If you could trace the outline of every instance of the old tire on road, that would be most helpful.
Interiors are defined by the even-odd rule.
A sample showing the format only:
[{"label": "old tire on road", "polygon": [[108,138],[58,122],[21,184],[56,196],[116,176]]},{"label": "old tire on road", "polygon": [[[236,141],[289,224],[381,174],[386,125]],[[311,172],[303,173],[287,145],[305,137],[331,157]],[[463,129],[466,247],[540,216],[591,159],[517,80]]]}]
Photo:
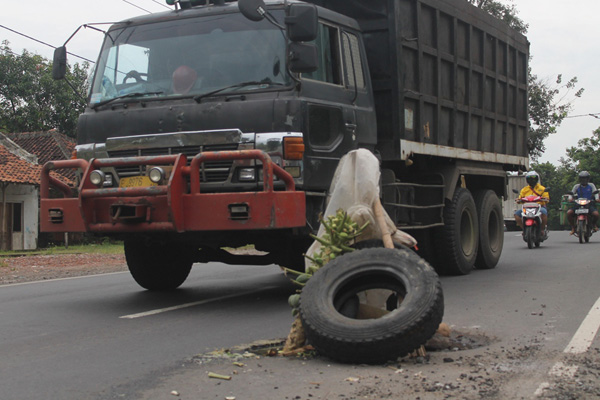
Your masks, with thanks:
[{"label": "old tire on road", "polygon": [[490,269],[495,268],[500,258],[502,252],[504,239],[504,226],[502,207],[499,199],[493,190],[484,190],[475,192],[474,199],[476,207],[479,225],[479,245],[475,265],[479,269]]},{"label": "old tire on road", "polygon": [[441,253],[437,263],[440,270],[451,275],[467,275],[472,271],[477,256],[479,240],[479,227],[476,208],[474,200],[471,194],[467,189],[461,188],[457,188],[454,194],[452,201],[447,203],[444,209],[444,219],[445,225],[437,231],[436,244],[441,247]]},{"label": "old tire on road", "polygon": [[149,290],[162,291],[173,290],[177,288],[185,281],[189,274],[193,263],[192,252],[191,247],[177,242],[148,242],[141,240],[129,239],[124,241],[124,247],[127,264],[130,272],[135,281],[142,287]]},{"label": "old tire on road", "polygon": [[[322,354],[340,362],[373,364],[397,359],[416,349],[432,337],[442,320],[443,312],[443,295],[440,280],[433,268],[412,251],[380,248],[370,248],[356,251],[337,257],[315,273],[302,290],[300,304],[300,314],[308,341]],[[345,316],[340,311],[346,299],[370,289],[384,289],[403,294],[403,299],[396,309],[378,318],[366,319],[356,319]]]}]

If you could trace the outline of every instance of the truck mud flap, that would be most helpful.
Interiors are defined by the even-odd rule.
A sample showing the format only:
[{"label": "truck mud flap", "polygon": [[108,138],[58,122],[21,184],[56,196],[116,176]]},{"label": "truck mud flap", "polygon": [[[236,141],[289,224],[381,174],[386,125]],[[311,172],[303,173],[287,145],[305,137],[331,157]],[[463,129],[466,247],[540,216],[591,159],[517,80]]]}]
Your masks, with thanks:
[{"label": "truck mud flap", "polygon": [[[42,232],[103,232],[108,233],[166,231],[180,232],[199,231],[272,229],[302,227],[306,224],[305,194],[301,191],[296,191],[293,179],[287,172],[273,162],[267,153],[259,150],[243,150],[239,151],[205,152],[195,155],[189,166],[184,154],[162,156],[83,160],[68,160],[49,162],[42,168],[40,194],[40,224]],[[201,163],[210,161],[231,160],[236,159],[256,159],[263,164],[263,190],[254,192],[216,193],[201,193],[200,174]],[[140,165],[167,166],[173,170],[164,185],[120,188],[104,188],[95,186],[90,180],[90,172],[103,168]],[[77,196],[72,194],[72,188],[57,179],[51,172],[59,169],[80,169],[82,176]],[[273,182],[275,176],[285,183],[285,190],[275,191]],[[51,186],[63,195],[59,198],[51,198],[50,193]]]}]

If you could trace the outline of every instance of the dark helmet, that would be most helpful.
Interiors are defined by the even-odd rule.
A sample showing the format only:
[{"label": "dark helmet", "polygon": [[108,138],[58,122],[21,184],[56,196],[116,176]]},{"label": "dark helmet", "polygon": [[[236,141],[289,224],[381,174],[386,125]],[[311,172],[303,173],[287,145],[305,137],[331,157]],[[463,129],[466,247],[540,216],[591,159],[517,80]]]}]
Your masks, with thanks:
[{"label": "dark helmet", "polygon": [[536,186],[539,181],[539,175],[534,171],[529,171],[526,175],[526,180],[529,186],[533,187],[532,188]]},{"label": "dark helmet", "polygon": [[581,171],[579,174],[579,180],[580,184],[584,186],[587,185],[590,179],[590,175],[589,172],[585,171]]}]

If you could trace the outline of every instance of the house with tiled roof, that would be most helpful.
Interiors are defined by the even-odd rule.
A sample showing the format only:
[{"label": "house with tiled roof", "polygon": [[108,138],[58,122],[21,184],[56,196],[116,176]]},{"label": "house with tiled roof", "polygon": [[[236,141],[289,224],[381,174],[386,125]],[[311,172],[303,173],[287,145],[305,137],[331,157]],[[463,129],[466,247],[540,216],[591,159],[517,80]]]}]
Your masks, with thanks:
[{"label": "house with tiled roof", "polygon": [[[70,159],[76,144],[75,140],[55,130],[44,132],[35,132],[13,133],[7,134],[6,136],[30,154],[37,156],[38,164],[43,166],[47,161],[65,160]],[[67,178],[62,181],[75,181],[75,173],[73,169],[56,171],[57,174]]]},{"label": "house with tiled roof", "polygon": [[38,204],[41,166],[37,163],[37,157],[27,152],[5,136],[0,133],[0,249],[5,250],[12,250],[33,249],[37,248],[39,209]]}]

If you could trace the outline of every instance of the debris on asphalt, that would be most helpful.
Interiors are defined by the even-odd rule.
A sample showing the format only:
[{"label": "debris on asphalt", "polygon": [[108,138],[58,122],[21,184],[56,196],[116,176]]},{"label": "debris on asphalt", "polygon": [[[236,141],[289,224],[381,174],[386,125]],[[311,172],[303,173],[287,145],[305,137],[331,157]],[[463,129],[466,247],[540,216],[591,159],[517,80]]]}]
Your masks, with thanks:
[{"label": "debris on asphalt", "polygon": [[225,380],[231,380],[231,376],[219,374],[211,372],[209,372],[208,375],[209,379],[210,378]]}]

